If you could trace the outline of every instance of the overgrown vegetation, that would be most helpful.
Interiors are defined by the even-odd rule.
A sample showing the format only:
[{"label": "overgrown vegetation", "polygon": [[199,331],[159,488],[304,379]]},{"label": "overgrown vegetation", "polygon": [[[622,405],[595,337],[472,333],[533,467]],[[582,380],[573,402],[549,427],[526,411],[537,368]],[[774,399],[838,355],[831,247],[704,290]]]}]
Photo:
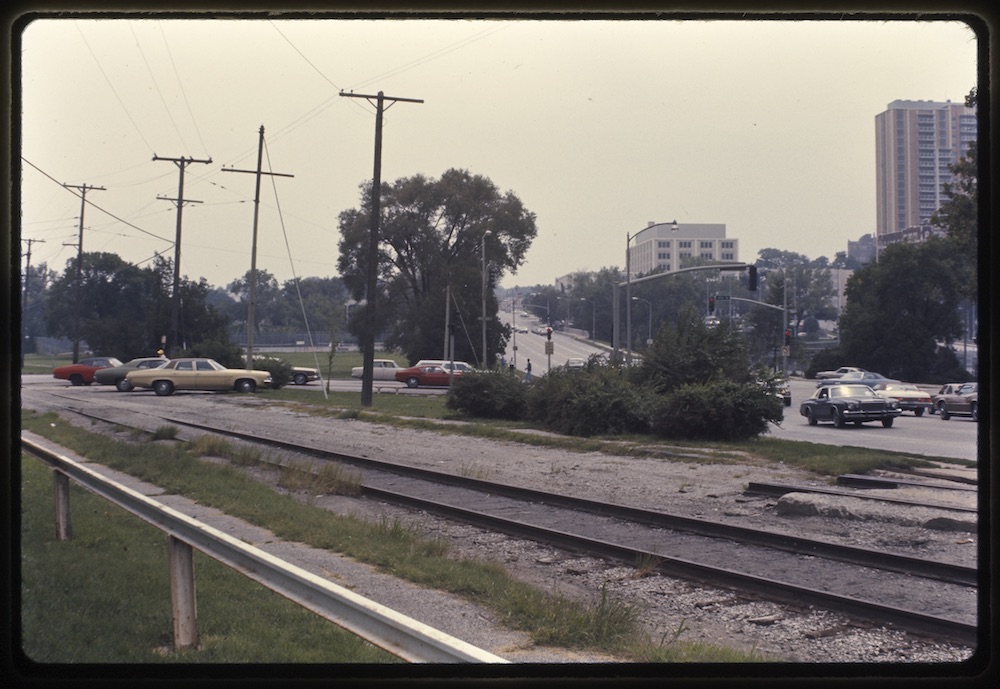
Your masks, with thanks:
[{"label": "overgrown vegetation", "polygon": [[[396,521],[384,520],[373,525],[360,519],[335,515],[287,495],[282,495],[233,466],[202,462],[196,454],[210,450],[214,456],[225,455],[230,447],[211,440],[191,451],[191,443],[170,445],[149,444],[140,457],[125,443],[72,426],[53,414],[38,415],[26,410],[22,416],[23,427],[71,448],[91,459],[273,531],[276,537],[334,551],[375,566],[388,573],[463,596],[494,609],[511,628],[528,631],[536,642],[598,651],[644,662],[687,661],[714,662],[721,658],[760,661],[760,656],[709,646],[653,643],[638,626],[635,609],[611,599],[606,593],[590,605],[545,592],[513,578],[499,565],[449,557],[447,545],[438,539],[426,540]],[[251,622],[248,629],[231,629],[231,635],[258,634],[261,644],[271,633],[271,625]],[[169,620],[144,636],[149,646],[165,644],[164,629],[169,629]],[[93,643],[89,628],[55,623],[61,634],[74,633],[87,637],[81,644]],[[77,582],[51,583],[48,590],[72,590]],[[115,610],[126,611],[122,606],[110,605],[101,608],[111,620]],[[226,648],[226,634],[213,638],[213,643]],[[89,653],[119,653],[117,649],[99,648]],[[79,572],[82,564],[78,562],[62,573]],[[242,652],[230,649],[217,651],[222,654]],[[136,646],[135,637],[127,636],[129,644]],[[94,551],[94,558],[109,557]],[[48,533],[41,540],[52,541]]]},{"label": "overgrown vegetation", "polygon": [[650,434],[669,439],[746,440],[765,434],[769,423],[782,420],[782,405],[770,376],[752,369],[748,348],[743,336],[726,322],[711,329],[691,311],[677,326],[663,327],[639,367],[629,368],[592,357],[582,370],[556,369],[524,386],[518,377],[502,372],[464,374],[455,380],[448,398],[448,407],[466,415],[483,418],[528,420],[556,432],[581,437],[630,434]]}]

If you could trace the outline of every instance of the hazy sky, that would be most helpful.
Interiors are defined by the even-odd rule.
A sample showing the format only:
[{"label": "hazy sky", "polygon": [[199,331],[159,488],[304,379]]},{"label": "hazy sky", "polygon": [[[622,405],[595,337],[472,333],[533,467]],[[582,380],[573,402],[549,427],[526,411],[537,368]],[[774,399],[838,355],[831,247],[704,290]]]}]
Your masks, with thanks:
[{"label": "hazy sky", "polygon": [[295,176],[262,179],[257,266],[285,279],[337,275],[338,214],[360,203],[359,185],[372,177],[375,116],[367,100],[339,97],[339,90],[425,100],[394,105],[386,111],[382,163],[383,182],[420,173],[435,179],[451,167],[486,176],[503,192],[512,191],[537,217],[538,235],[518,273],[504,278],[502,285],[549,283],[565,273],[624,265],[626,238],[650,222],[725,223],[729,236],[740,239],[740,260],[751,261],[767,246],[829,259],[875,226],[875,116],[896,99],[961,102],[977,82],[977,36],[960,21],[572,21],[124,20],[42,19],[22,33],[23,143],[22,252],[33,238],[32,262],[60,271],[75,253],[81,199],[62,184],[104,187],[87,193],[83,250],[112,252],[142,265],[158,252],[173,258],[177,206],[179,166],[152,157],[213,160],[185,166],[181,273],[222,287],[249,270],[255,177],[222,168],[255,169],[259,127],[265,126],[264,169]]}]

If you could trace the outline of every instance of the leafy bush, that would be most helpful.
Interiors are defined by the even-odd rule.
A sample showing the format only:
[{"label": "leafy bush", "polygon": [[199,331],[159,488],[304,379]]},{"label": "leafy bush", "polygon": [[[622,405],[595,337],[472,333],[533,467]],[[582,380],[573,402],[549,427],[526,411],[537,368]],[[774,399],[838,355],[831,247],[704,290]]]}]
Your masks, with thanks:
[{"label": "leafy bush", "polygon": [[529,419],[539,422],[553,431],[578,436],[607,435],[629,433],[648,433],[650,428],[651,412],[655,405],[655,394],[649,387],[632,383],[623,368],[591,365],[582,370],[557,369],[538,379],[529,387],[527,413]]},{"label": "leafy bush", "polygon": [[686,384],[662,396],[654,414],[652,425],[653,433],[662,437],[675,439],[726,440],[744,440],[759,436],[768,431],[768,422],[780,422],[783,416],[781,399],[771,392],[768,386],[755,383],[737,383],[727,380],[715,380],[707,383]]},{"label": "leafy bush", "polygon": [[715,378],[724,378],[741,383],[750,381],[749,352],[744,336],[727,320],[710,329],[695,312],[689,311],[680,318],[676,324],[668,324],[661,329],[649,351],[645,353],[641,367],[643,378],[660,393],[669,392],[683,385],[702,383]]},{"label": "leafy bush", "polygon": [[291,381],[293,373],[293,368],[290,363],[282,359],[275,357],[254,357],[253,368],[256,370],[267,370],[271,375],[272,379],[271,388],[278,389],[286,385]]},{"label": "leafy bush", "polygon": [[201,357],[212,358],[222,365],[229,368],[242,368],[245,360],[242,348],[226,340],[214,339],[199,342],[186,351],[171,354],[170,358],[189,357]]},{"label": "leafy bush", "polygon": [[448,408],[474,417],[516,420],[523,418],[526,401],[526,387],[520,377],[508,371],[475,371],[455,377],[446,402]]}]

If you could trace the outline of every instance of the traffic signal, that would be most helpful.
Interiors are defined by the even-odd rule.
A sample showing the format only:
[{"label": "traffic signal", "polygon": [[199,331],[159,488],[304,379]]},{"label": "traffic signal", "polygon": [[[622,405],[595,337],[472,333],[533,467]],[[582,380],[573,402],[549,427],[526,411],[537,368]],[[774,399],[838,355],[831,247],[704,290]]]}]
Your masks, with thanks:
[{"label": "traffic signal", "polygon": [[790,346],[791,344],[791,331],[789,330],[785,330],[784,335],[784,342],[785,346]]},{"label": "traffic signal", "polygon": [[715,297],[710,295],[708,302],[708,309],[709,315],[713,315],[715,308]]},{"label": "traffic signal", "polygon": [[753,292],[758,290],[758,281],[757,268],[754,264],[748,267],[748,277],[749,285],[748,287],[749,291]]},{"label": "traffic signal", "polygon": [[552,328],[548,327],[546,331],[547,340],[551,341],[552,332]]}]

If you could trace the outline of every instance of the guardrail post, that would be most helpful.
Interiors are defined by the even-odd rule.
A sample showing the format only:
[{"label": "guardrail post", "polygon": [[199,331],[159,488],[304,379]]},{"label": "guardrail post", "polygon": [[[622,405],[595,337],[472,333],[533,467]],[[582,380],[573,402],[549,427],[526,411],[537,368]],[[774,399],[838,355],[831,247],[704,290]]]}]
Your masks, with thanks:
[{"label": "guardrail post", "polygon": [[171,535],[168,539],[169,570],[174,634],[174,648],[178,649],[196,646],[198,639],[197,628],[193,549],[190,545]]},{"label": "guardrail post", "polygon": [[57,539],[61,541],[72,540],[72,529],[70,503],[70,479],[65,473],[54,470],[53,477],[55,500],[56,532]]}]

